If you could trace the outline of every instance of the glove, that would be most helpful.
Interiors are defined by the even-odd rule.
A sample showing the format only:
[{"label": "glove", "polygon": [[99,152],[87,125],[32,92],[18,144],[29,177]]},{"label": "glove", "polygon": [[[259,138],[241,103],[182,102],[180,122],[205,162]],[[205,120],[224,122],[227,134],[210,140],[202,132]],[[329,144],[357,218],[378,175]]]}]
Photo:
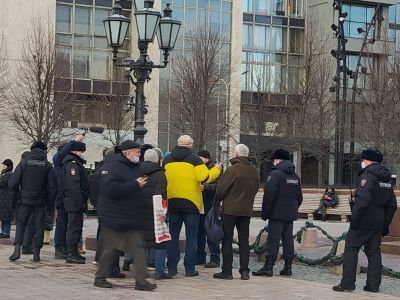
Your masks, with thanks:
[{"label": "glove", "polygon": [[389,228],[387,227],[385,227],[382,232],[382,237],[384,237],[388,235],[389,233]]}]

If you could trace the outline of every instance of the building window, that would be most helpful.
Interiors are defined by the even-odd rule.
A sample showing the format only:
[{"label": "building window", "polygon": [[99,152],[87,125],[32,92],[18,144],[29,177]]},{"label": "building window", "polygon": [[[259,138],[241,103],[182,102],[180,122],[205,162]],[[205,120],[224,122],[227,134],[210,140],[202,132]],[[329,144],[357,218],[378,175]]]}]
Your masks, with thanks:
[{"label": "building window", "polygon": [[288,3],[289,16],[292,17],[302,17],[303,15],[303,0],[289,0]]},{"label": "building window", "polygon": [[274,0],[274,9],[273,11],[275,15],[284,16],[286,15],[286,0]]},{"label": "building window", "polygon": [[70,33],[71,31],[72,10],[72,6],[61,5],[57,5],[56,18],[56,30],[57,32],[61,32]]},{"label": "building window", "polygon": [[[348,16],[345,21],[344,26],[345,36],[353,38],[364,38],[364,33],[359,34],[356,28],[362,28],[365,30],[371,21],[373,16],[375,12],[375,6],[360,5],[352,4],[344,4],[343,7],[343,11],[348,13]],[[372,38],[374,35],[374,30],[373,26],[369,32],[369,38]]]}]

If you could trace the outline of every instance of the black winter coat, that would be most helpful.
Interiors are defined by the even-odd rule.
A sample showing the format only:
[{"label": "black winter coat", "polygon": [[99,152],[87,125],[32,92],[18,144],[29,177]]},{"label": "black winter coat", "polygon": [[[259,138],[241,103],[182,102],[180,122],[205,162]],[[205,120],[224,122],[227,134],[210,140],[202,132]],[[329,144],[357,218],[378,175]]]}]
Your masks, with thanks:
[{"label": "black winter coat", "polygon": [[378,231],[388,233],[388,229],[397,208],[396,196],[395,196],[391,182],[391,172],[381,164],[375,163],[362,170],[355,191],[355,201],[353,206],[350,227],[354,229],[360,229]]},{"label": "black winter coat", "polygon": [[[204,184],[204,189],[202,193],[203,198],[204,208],[205,214],[207,214],[212,207],[212,205],[214,201],[218,183],[219,179],[218,177],[216,180],[210,183],[206,184]],[[209,169],[213,168],[216,164],[216,162],[214,161],[209,161],[206,165]]]},{"label": "black winter coat", "polygon": [[13,220],[13,213],[12,204],[9,198],[8,186],[8,182],[12,175],[12,169],[5,169],[3,173],[3,174],[0,175],[0,221],[9,221]]},{"label": "black winter coat", "polygon": [[62,187],[63,191],[62,193],[63,197],[63,204],[66,212],[75,212],[84,211],[87,206],[87,202],[89,194],[89,187],[88,176],[87,171],[84,166],[85,161],[79,157],[73,154],[69,154],[64,158],[63,163],[63,183]]},{"label": "black winter coat", "polygon": [[146,248],[166,248],[166,243],[161,243],[159,244],[155,243],[154,213],[153,208],[153,195],[162,195],[163,199],[166,199],[167,195],[167,182],[164,171],[158,164],[150,162],[143,162],[140,166],[140,176],[147,176],[149,177],[146,185],[142,188],[141,211],[143,212],[144,224],[144,234],[145,244]]},{"label": "black winter coat", "polygon": [[262,219],[265,220],[269,219],[272,220],[293,221],[297,219],[298,209],[302,202],[303,198],[300,179],[295,172],[295,166],[289,161],[285,160],[272,168],[270,175],[267,179],[267,183],[265,184],[262,208]]},{"label": "black winter coat", "polygon": [[16,203],[18,194],[20,198],[18,200],[20,204],[32,206],[46,206],[53,207],[57,191],[57,184],[53,168],[50,162],[47,161],[47,155],[42,149],[34,149],[29,153],[25,153],[21,161],[16,168],[13,174],[9,180],[9,190],[12,203]]},{"label": "black winter coat", "polygon": [[102,226],[122,231],[135,230],[145,230],[143,212],[141,209],[141,204],[143,197],[142,191],[137,181],[139,174],[139,165],[130,161],[121,153],[117,153],[111,159],[106,161],[101,169],[100,185],[97,205],[99,221]]}]

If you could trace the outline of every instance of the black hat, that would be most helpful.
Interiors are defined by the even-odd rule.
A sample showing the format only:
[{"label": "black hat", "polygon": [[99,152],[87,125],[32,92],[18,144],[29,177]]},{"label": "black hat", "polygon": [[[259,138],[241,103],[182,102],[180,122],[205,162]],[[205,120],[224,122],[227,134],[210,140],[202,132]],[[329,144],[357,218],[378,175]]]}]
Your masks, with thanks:
[{"label": "black hat", "polygon": [[272,158],[272,160],[278,159],[285,160],[290,160],[290,155],[288,151],[284,149],[278,149],[273,153]]},{"label": "black hat", "polygon": [[37,141],[33,143],[31,147],[31,151],[32,150],[37,148],[38,149],[44,150],[42,151],[47,151],[47,149],[48,149],[46,144],[44,142],[40,141]]},{"label": "black hat", "polygon": [[123,142],[122,142],[120,146],[120,149],[123,151],[134,149],[137,149],[141,147],[140,144],[137,143],[131,140],[127,140]]},{"label": "black hat", "polygon": [[82,142],[78,141],[74,141],[72,144],[70,152],[71,151],[76,151],[85,152],[86,150],[86,144]]},{"label": "black hat", "polygon": [[361,159],[363,160],[367,160],[381,163],[383,160],[383,155],[379,150],[373,149],[367,149],[363,151],[362,150]]},{"label": "black hat", "polygon": [[12,160],[8,159],[7,159],[3,161],[2,164],[8,166],[6,167],[12,168],[13,167],[13,163]]},{"label": "black hat", "polygon": [[211,159],[211,156],[209,151],[205,150],[201,150],[196,154],[199,156],[204,158]]}]

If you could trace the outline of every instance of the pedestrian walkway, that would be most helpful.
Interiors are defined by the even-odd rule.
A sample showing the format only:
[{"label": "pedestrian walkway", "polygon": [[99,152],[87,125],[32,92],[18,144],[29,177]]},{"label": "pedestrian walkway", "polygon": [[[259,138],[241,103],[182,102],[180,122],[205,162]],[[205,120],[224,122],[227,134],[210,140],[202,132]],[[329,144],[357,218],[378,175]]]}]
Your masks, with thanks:
[{"label": "pedestrian walkway", "polygon": [[29,256],[22,256],[21,260],[15,263],[8,262],[8,257],[12,251],[11,245],[0,245],[0,299],[6,300],[23,299],[120,299],[204,299],[252,299],[316,299],[317,294],[319,299],[399,299],[399,298],[380,294],[376,295],[358,291],[348,294],[342,294],[334,293],[329,285],[280,277],[266,278],[251,277],[250,281],[240,281],[238,272],[234,274],[235,279],[231,281],[224,281],[213,279],[211,274],[215,271],[199,268],[201,276],[188,279],[183,274],[182,265],[180,269],[180,273],[175,280],[157,282],[159,288],[154,292],[139,292],[134,290],[134,284],[132,272],[128,272],[128,278],[121,280],[110,280],[115,288],[111,290],[101,289],[93,287],[93,275],[97,267],[92,264],[93,252],[88,255],[88,265],[68,265],[60,260],[53,260],[53,248],[47,245],[43,251],[41,263],[32,263]]}]

